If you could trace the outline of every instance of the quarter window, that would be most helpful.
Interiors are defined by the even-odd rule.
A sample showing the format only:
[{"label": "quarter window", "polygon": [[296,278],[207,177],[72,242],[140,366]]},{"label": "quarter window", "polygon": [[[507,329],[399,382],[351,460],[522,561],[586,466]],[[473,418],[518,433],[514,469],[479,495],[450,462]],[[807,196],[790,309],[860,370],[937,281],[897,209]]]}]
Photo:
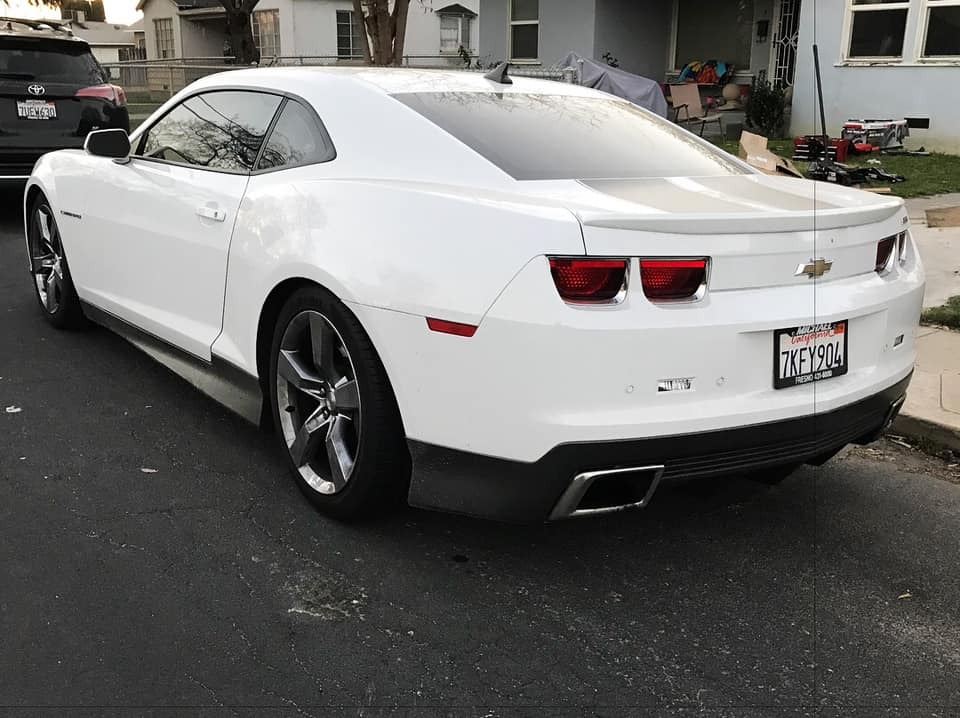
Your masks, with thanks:
[{"label": "quarter window", "polygon": [[154,19],[158,58],[162,59],[175,57],[175,50],[174,43],[172,19],[166,18],[164,19]]},{"label": "quarter window", "polygon": [[252,29],[254,42],[262,58],[279,57],[281,53],[279,10],[259,10],[252,13]]},{"label": "quarter window", "polygon": [[960,56],[960,0],[928,0],[927,5],[923,56],[929,58],[956,57]]},{"label": "quarter window", "polygon": [[907,20],[910,4],[909,0],[852,0],[848,58],[902,58]]},{"label": "quarter window", "polygon": [[539,56],[539,0],[511,0],[510,33],[509,41],[510,49],[510,59],[515,60],[537,60]]},{"label": "quarter window", "polygon": [[288,100],[284,106],[280,116],[269,137],[258,166],[260,170],[295,166],[326,161],[333,157],[333,149],[310,111],[297,101]]},{"label": "quarter window", "polygon": [[361,27],[355,16],[354,11],[336,11],[337,27],[337,55],[339,59],[352,59],[363,58],[362,40],[360,31]]},{"label": "quarter window", "polygon": [[216,91],[190,97],[165,115],[150,128],[141,142],[139,155],[146,158],[216,170],[238,172],[249,171],[254,167],[261,145],[282,98],[278,96],[264,93],[235,91]]}]

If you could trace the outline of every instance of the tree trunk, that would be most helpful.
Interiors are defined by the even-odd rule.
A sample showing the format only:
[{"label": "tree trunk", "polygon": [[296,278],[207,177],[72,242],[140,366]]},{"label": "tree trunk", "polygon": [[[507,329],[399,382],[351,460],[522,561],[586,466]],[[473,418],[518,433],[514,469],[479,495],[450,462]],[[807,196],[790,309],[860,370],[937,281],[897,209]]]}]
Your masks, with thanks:
[{"label": "tree trunk", "polygon": [[381,66],[402,65],[409,0],[393,0],[393,7],[391,12],[391,0],[353,0],[354,11],[365,33],[363,40],[365,61],[370,64]]},{"label": "tree trunk", "polygon": [[228,0],[223,4],[226,11],[226,21],[227,33],[230,44],[230,50],[236,64],[248,65],[260,61],[260,55],[253,41],[251,19],[251,12],[255,3],[248,7],[246,2],[238,11]]},{"label": "tree trunk", "polygon": [[362,0],[353,0],[354,14],[354,21],[359,24],[361,32],[361,37],[364,59],[367,64],[373,64],[373,60],[370,47],[367,28],[364,11],[362,5]]}]

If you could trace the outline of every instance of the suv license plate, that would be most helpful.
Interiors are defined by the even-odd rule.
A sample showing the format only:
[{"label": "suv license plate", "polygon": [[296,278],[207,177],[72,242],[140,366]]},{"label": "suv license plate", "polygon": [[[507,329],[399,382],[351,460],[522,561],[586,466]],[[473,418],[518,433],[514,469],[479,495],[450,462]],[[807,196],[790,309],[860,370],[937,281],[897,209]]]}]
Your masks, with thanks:
[{"label": "suv license plate", "polygon": [[26,100],[17,102],[17,109],[18,117],[22,119],[37,120],[43,120],[56,119],[56,106],[54,102],[41,100]]},{"label": "suv license plate", "polygon": [[778,330],[774,331],[774,388],[780,389],[832,378],[846,374],[848,370],[848,321],[816,324]]}]

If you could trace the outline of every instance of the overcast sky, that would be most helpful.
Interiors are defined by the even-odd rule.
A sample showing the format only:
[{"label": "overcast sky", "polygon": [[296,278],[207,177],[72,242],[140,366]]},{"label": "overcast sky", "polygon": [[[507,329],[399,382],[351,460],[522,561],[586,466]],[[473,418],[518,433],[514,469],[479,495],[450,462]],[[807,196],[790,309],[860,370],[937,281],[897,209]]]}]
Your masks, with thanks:
[{"label": "overcast sky", "polygon": [[[141,13],[136,10],[137,0],[104,0],[104,6],[107,19],[111,23],[126,24],[133,23],[141,17]],[[42,7],[31,6],[26,0],[7,0],[10,8],[4,7],[0,2],[0,15],[7,15],[15,17],[32,18],[48,18],[55,19],[60,17],[59,10]]]}]

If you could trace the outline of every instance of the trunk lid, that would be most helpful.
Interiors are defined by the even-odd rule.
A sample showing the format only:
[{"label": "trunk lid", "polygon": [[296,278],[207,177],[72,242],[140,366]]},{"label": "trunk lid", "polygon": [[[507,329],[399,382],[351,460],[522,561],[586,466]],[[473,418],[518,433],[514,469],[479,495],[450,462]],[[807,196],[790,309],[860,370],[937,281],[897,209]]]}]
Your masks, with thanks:
[{"label": "trunk lid", "polygon": [[800,266],[822,257],[833,265],[818,281],[833,281],[874,272],[878,241],[907,229],[906,213],[901,199],[846,188],[790,178],[753,174],[702,178],[670,178],[529,183],[534,194],[562,200],[581,221],[586,253],[593,256],[711,257],[711,291],[809,283],[807,274],[796,274]]}]

